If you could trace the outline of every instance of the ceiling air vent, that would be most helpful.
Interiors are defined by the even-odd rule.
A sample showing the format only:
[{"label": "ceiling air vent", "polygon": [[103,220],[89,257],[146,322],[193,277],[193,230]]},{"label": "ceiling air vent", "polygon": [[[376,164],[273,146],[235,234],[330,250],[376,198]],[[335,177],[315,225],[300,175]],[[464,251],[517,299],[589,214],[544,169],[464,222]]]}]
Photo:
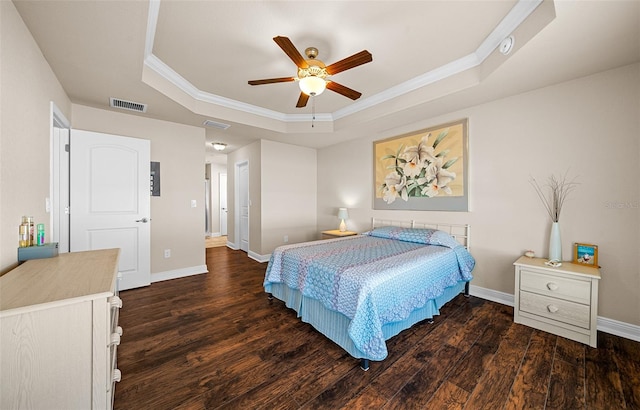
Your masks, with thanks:
[{"label": "ceiling air vent", "polygon": [[112,97],[110,100],[110,106],[116,108],[145,113],[147,109],[147,105],[145,104],[114,98]]},{"label": "ceiling air vent", "polygon": [[205,120],[203,123],[203,125],[210,127],[219,129],[224,130],[228,129],[231,126],[228,124],[226,124],[218,122],[211,120]]}]

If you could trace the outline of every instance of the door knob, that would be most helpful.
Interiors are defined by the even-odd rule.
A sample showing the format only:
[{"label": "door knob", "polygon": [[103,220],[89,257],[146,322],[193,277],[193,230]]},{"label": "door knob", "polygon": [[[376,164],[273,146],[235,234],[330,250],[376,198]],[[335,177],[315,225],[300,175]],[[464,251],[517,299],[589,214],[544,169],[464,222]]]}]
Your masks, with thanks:
[{"label": "door knob", "polygon": [[142,217],[144,218],[135,221],[135,222],[139,222],[146,223],[149,221],[146,217]]}]

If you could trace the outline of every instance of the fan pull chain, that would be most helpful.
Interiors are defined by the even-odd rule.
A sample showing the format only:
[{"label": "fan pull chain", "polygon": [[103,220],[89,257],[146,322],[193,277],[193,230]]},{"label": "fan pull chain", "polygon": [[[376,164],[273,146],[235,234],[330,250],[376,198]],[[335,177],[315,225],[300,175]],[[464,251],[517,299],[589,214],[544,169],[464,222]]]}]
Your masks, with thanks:
[{"label": "fan pull chain", "polygon": [[311,127],[314,128],[315,114],[315,96],[312,95],[312,118]]}]

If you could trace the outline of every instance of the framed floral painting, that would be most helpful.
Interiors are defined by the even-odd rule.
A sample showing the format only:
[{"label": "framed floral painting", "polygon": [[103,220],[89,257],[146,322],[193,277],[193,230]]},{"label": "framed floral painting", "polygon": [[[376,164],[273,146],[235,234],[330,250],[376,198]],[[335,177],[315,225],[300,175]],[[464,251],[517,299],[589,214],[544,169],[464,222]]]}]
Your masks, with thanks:
[{"label": "framed floral painting", "polygon": [[453,211],[468,211],[468,119],[463,119],[454,122],[374,142],[374,209]]}]

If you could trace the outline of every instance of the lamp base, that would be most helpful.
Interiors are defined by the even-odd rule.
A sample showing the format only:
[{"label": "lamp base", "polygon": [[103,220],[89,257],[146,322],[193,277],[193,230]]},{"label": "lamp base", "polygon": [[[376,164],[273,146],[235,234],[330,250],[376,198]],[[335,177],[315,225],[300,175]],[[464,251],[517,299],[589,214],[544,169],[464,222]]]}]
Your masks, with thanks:
[{"label": "lamp base", "polygon": [[342,219],[339,227],[340,232],[345,232],[346,230],[346,225],[344,219]]}]

